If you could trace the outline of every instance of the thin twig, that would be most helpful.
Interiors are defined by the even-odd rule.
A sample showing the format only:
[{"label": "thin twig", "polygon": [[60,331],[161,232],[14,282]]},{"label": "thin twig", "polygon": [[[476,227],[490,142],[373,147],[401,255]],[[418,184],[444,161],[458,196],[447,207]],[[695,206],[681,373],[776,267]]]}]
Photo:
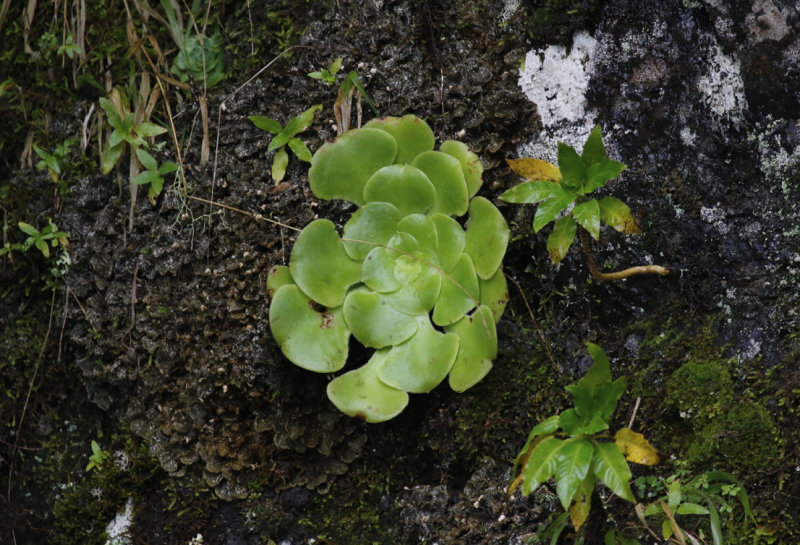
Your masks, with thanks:
[{"label": "thin twig", "polygon": [[640,404],[641,398],[642,397],[637,397],[629,422],[628,427],[628,429],[632,429],[635,418]]},{"label": "thin twig", "polygon": [[659,265],[648,265],[631,267],[620,271],[609,273],[602,273],[596,266],[591,249],[588,232],[580,224],[578,227],[578,233],[581,246],[590,274],[599,282],[623,279],[634,275],[643,274],[647,274],[670,275],[669,269]]}]

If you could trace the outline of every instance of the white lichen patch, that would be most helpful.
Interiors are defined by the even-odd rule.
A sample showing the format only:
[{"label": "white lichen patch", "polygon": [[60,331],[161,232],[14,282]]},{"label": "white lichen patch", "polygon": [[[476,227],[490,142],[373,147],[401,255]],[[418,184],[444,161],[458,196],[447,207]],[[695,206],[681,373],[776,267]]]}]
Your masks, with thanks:
[{"label": "white lichen patch", "polygon": [[757,0],[753,3],[751,12],[747,17],[745,21],[748,28],[748,36],[754,44],[769,40],[774,41],[781,41],[791,30],[787,22],[790,11],[789,6],[779,10],[772,0]]},{"label": "white lichen patch", "polygon": [[724,54],[719,45],[715,43],[709,50],[708,69],[697,81],[697,88],[703,96],[706,103],[716,116],[733,121],[741,121],[742,113],[747,107],[739,58]]},{"label": "white lichen patch", "polygon": [[510,20],[512,16],[516,13],[520,6],[520,0],[505,0],[502,10],[498,18],[499,23],[505,23]]},{"label": "white lichen patch", "polygon": [[105,545],[130,545],[132,541],[129,531],[133,518],[133,499],[129,498],[122,513],[117,513],[114,520],[109,523],[106,528],[106,533],[108,537]]},{"label": "white lichen patch", "polygon": [[719,205],[712,207],[702,207],[700,211],[700,216],[703,221],[713,224],[716,229],[722,234],[726,234],[730,229],[729,225],[725,222],[726,215],[725,211],[720,208]]}]

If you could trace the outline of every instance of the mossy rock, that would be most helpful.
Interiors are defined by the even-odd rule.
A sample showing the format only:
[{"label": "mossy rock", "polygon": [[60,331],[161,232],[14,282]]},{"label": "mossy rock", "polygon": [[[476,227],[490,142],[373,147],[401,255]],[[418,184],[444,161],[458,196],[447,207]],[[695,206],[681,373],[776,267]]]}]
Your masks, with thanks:
[{"label": "mossy rock", "polygon": [[740,474],[755,470],[766,470],[774,466],[780,456],[779,442],[773,420],[766,409],[754,403],[746,403],[738,406],[713,419],[696,434],[688,450],[686,458],[692,465],[709,466],[733,470]]},{"label": "mossy rock", "polygon": [[667,383],[667,396],[666,400],[669,405],[676,407],[683,418],[711,418],[725,411],[733,401],[733,383],[727,363],[722,360],[711,360],[709,361],[689,361],[672,374]]}]

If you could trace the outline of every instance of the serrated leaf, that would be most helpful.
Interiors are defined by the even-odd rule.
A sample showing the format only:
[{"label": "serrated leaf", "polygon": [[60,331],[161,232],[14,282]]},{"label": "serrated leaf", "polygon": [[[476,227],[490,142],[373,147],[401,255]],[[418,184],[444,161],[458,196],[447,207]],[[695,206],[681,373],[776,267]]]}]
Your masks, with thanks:
[{"label": "serrated leaf", "polygon": [[631,478],[631,473],[627,464],[618,447],[613,443],[596,443],[591,468],[592,470],[602,482],[618,496],[630,502],[635,503],[629,482]]},{"label": "serrated leaf", "polygon": [[276,183],[279,182],[284,178],[289,159],[288,154],[284,149],[280,149],[274,154],[271,171],[271,177]]},{"label": "serrated leaf", "polygon": [[262,116],[249,116],[248,119],[258,128],[272,134],[278,134],[283,130],[283,126],[277,121],[268,117]]},{"label": "serrated leaf", "polygon": [[593,456],[594,446],[588,440],[577,438],[566,440],[558,452],[557,463],[555,473],[557,494],[564,509],[568,509],[581,483],[587,476]]},{"label": "serrated leaf", "polygon": [[544,160],[532,158],[522,158],[518,159],[506,159],[506,162],[513,171],[520,176],[528,180],[548,180],[554,182],[558,182],[561,178],[561,173],[558,166]]},{"label": "serrated leaf", "polygon": [[561,173],[561,184],[567,191],[577,191],[582,188],[586,180],[586,168],[583,161],[574,148],[563,143],[558,142],[558,166]]},{"label": "serrated leaf", "polygon": [[609,196],[598,201],[600,212],[600,217],[603,222],[620,232],[627,234],[641,234],[641,230],[631,214],[630,208],[618,199]]},{"label": "serrated leaf", "polygon": [[595,198],[579,204],[577,204],[572,211],[572,216],[578,224],[588,231],[595,240],[599,240],[600,217],[599,206]]},{"label": "serrated leaf", "polygon": [[659,464],[663,461],[663,457],[647,440],[642,434],[633,431],[628,428],[622,428],[615,433],[615,443],[627,460],[634,463],[651,466]]},{"label": "serrated leaf", "polygon": [[553,229],[547,240],[547,248],[550,255],[552,264],[556,265],[564,258],[576,235],[576,224],[571,214],[561,218],[555,222]]},{"label": "serrated leaf", "polygon": [[518,203],[537,203],[541,201],[553,198],[563,193],[563,190],[559,184],[551,181],[535,180],[536,181],[524,182],[508,190],[501,195],[500,199],[507,202]]},{"label": "serrated leaf", "polygon": [[534,231],[537,232],[543,228],[549,222],[555,220],[560,213],[569,207],[575,200],[575,195],[565,191],[560,186],[554,196],[540,203],[535,214],[533,222]]},{"label": "serrated leaf", "polygon": [[592,130],[583,148],[581,156],[587,168],[594,164],[599,162],[606,158],[606,152],[603,144],[600,125],[596,125]]}]

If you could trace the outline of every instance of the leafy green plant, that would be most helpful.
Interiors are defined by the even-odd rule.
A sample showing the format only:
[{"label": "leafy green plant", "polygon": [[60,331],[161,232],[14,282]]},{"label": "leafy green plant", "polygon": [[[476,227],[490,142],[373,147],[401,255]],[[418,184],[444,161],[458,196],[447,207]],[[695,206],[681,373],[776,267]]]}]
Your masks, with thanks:
[{"label": "leafy green plant", "polygon": [[59,231],[57,226],[50,217],[48,220],[48,225],[44,226],[41,231],[34,226],[24,222],[18,222],[19,229],[28,236],[22,243],[11,244],[7,242],[0,250],[0,256],[7,254],[15,250],[25,252],[31,247],[36,247],[42,254],[46,258],[51,258],[50,247],[55,248],[59,246],[66,248],[69,244],[69,234],[63,231]]},{"label": "leafy green plant", "polygon": [[153,156],[143,149],[136,149],[136,155],[145,170],[138,174],[133,180],[136,185],[149,184],[148,191],[148,197],[151,203],[155,205],[156,199],[160,194],[162,190],[164,182],[164,175],[175,171],[179,168],[175,162],[168,161],[159,166],[156,160]]},{"label": "leafy green plant", "polygon": [[600,281],[623,278],[636,274],[669,274],[668,269],[655,265],[635,267],[614,273],[602,273],[597,269],[591,256],[588,235],[598,241],[601,222],[625,234],[637,234],[642,232],[634,219],[628,206],[618,199],[608,196],[598,199],[588,196],[618,176],[626,167],[620,162],[607,158],[599,124],[591,132],[580,156],[573,147],[558,142],[558,166],[539,159],[525,158],[507,161],[512,170],[529,181],[520,184],[505,192],[500,198],[511,203],[539,203],[533,222],[535,233],[551,222],[555,222],[546,244],[552,263],[556,266],[564,257],[578,233],[592,275]]},{"label": "leafy green plant", "polygon": [[[220,34],[216,33],[211,36],[206,36],[203,31],[193,32],[193,24],[183,24],[179,3],[172,0],[161,0],[162,8],[166,15],[172,37],[178,47],[179,51],[169,71],[179,77],[183,83],[191,79],[204,82],[204,87],[212,87],[221,81],[226,75],[224,69],[223,45]],[[199,0],[195,0],[190,11],[190,16],[194,21],[194,14],[199,12],[200,4]]]},{"label": "leafy green plant", "polygon": [[294,117],[284,127],[276,120],[263,116],[249,116],[250,121],[258,128],[275,135],[268,146],[267,153],[276,150],[273,159],[271,173],[273,180],[277,183],[283,179],[288,165],[289,157],[285,147],[289,148],[297,158],[305,162],[311,162],[312,156],[307,146],[296,135],[306,130],[311,124],[317,111],[322,110],[322,105],[315,105]]},{"label": "leafy green plant", "polygon": [[684,545],[688,542],[697,544],[705,540],[702,529],[696,534],[687,530],[685,524],[678,524],[685,516],[707,517],[713,545],[723,545],[726,541],[723,536],[723,522],[727,519],[729,529],[732,525],[735,506],[733,500],[737,500],[742,507],[744,521],[753,520],[747,493],[737,479],[728,473],[719,471],[704,473],[693,478],[681,469],[666,479],[660,479],[660,488],[667,493],[646,505],[640,503],[636,505],[636,513],[640,520],[657,539],[659,537],[650,529],[646,519],[652,517],[660,521],[661,537],[669,542]]},{"label": "leafy green plant", "polygon": [[340,57],[333,61],[329,67],[318,71],[312,72],[308,74],[309,77],[323,81],[328,85],[331,85],[335,83],[335,76],[340,70],[343,59],[344,58]]},{"label": "leafy green plant", "polygon": [[102,449],[96,441],[92,440],[91,445],[92,453],[89,458],[89,462],[86,467],[86,473],[93,469],[98,471],[102,470],[103,466],[110,458],[110,454]]},{"label": "leafy green plant", "polygon": [[[359,206],[344,226],[341,238],[331,221],[318,218],[303,229],[294,245],[288,265],[272,268],[266,285],[271,296],[270,323],[272,333],[287,358],[300,367],[320,373],[341,371],[347,361],[351,336],[374,352],[365,365],[340,375],[328,384],[327,397],[343,412],[370,422],[381,422],[399,414],[409,402],[409,393],[427,393],[447,378],[451,388],[460,393],[477,383],[489,372],[497,351],[496,324],[503,312],[508,295],[501,264],[510,234],[504,218],[489,200],[475,196],[482,182],[480,161],[462,142],[446,141],[434,152],[434,134],[425,122],[412,115],[371,120],[364,128],[351,130],[317,150],[312,159],[308,178],[312,191],[321,199],[345,199]],[[465,231],[455,217],[468,215],[468,226]]]},{"label": "leafy green plant", "polygon": [[66,139],[61,144],[57,144],[52,153],[50,153],[36,144],[32,146],[34,151],[40,158],[36,165],[39,170],[47,169],[50,177],[54,183],[58,183],[60,175],[61,175],[71,151],[71,147],[77,142],[73,139]]},{"label": "leafy green plant", "polygon": [[[588,351],[595,363],[577,383],[565,387],[574,396],[575,406],[553,416],[534,427],[516,461],[520,473],[509,487],[509,495],[521,484],[523,494],[528,495],[550,479],[555,477],[557,494],[563,508],[567,511],[575,529],[579,529],[589,515],[591,504],[591,497],[598,479],[619,497],[631,502],[635,501],[630,485],[631,474],[627,461],[653,466],[660,462],[662,457],[642,435],[627,428],[620,428],[613,437],[605,432],[609,427],[609,421],[624,390],[624,379],[611,380],[609,360],[600,346],[587,342]],[[556,540],[566,525],[566,514],[553,521],[550,530]]]}]

